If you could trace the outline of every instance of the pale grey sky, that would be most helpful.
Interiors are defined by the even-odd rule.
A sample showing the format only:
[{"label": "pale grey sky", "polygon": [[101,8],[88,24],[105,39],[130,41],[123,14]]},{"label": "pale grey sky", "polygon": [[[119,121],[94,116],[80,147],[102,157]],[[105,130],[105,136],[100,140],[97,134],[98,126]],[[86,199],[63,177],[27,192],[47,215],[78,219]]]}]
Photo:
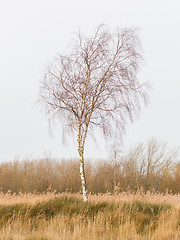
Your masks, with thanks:
[{"label": "pale grey sky", "polygon": [[[56,0],[0,0],[0,162],[14,160],[15,158],[22,159],[28,157],[39,158],[49,154],[53,157],[77,157],[76,144],[76,139],[69,138],[66,147],[61,142],[61,128],[57,126],[52,136],[49,134],[47,116],[42,113],[36,103],[39,87],[39,82],[42,78],[45,65],[59,52],[64,52],[71,41],[74,32],[80,30],[89,36],[95,27],[101,23],[107,24],[110,28],[123,27],[134,27],[139,28],[139,35],[142,45],[145,62],[142,67],[140,77],[141,81],[150,81],[153,87],[151,95],[151,105],[143,111],[139,119],[132,125],[127,126],[127,133],[124,139],[125,146],[147,140],[153,136],[169,142],[171,146],[177,147],[180,143],[180,59],[180,0],[153,0],[149,1],[141,0],[108,1],[102,0],[93,0],[89,1],[81,0],[68,0],[64,1]],[[108,152],[101,138],[98,134],[98,148],[89,140],[86,145],[86,157],[101,158],[108,157]]]}]

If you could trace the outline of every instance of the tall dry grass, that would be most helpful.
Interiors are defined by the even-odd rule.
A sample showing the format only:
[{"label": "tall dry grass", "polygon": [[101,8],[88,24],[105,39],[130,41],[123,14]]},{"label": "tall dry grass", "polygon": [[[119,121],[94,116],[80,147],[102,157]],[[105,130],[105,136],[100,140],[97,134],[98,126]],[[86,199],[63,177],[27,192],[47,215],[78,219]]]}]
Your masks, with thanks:
[{"label": "tall dry grass", "polygon": [[4,194],[0,193],[0,239],[5,240],[51,240],[88,239],[95,240],[99,239],[108,240],[124,240],[128,239],[137,240],[145,239],[150,240],[167,240],[171,239],[176,240],[180,240],[180,195],[160,194],[149,194],[137,193],[136,195],[128,193],[123,193],[116,195],[105,194],[93,195],[89,195],[89,203],[83,203],[81,194],[73,194],[67,193],[57,194],[54,192],[49,192],[45,194],[36,194],[38,193],[24,194],[20,193],[16,195],[10,193]]}]

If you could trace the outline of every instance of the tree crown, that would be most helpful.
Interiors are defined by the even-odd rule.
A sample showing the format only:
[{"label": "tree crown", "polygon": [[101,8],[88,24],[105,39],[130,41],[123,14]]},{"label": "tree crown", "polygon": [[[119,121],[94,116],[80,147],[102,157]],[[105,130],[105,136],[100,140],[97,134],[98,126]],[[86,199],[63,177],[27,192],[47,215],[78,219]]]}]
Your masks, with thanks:
[{"label": "tree crown", "polygon": [[67,55],[60,55],[47,67],[47,71],[42,82],[40,94],[42,102],[44,102],[47,108],[47,113],[54,116],[63,117],[66,129],[75,130],[79,130],[84,141],[87,133],[87,129],[93,130],[94,126],[98,126],[102,129],[105,136],[112,136],[113,131],[119,135],[124,128],[127,119],[133,120],[135,114],[140,112],[141,106],[141,101],[147,101],[147,95],[143,85],[138,80],[137,75],[142,57],[141,58],[139,42],[135,29],[120,29],[116,32],[112,33],[106,29],[104,25],[100,25],[96,30],[92,37],[86,38],[80,33],[76,35],[71,53]]}]

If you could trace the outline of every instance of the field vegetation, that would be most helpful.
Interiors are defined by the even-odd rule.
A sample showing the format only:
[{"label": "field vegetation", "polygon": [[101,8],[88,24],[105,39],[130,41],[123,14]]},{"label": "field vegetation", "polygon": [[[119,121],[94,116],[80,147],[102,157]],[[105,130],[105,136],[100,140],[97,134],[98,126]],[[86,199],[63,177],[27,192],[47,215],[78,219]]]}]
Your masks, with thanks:
[{"label": "field vegetation", "polygon": [[124,240],[129,239],[164,240],[180,240],[180,166],[177,151],[167,151],[167,146],[158,144],[156,140],[151,140],[146,145],[140,144],[129,151],[126,155],[119,157],[115,151],[112,155],[109,161],[94,161],[86,160],[85,168],[88,187],[89,191],[88,196],[88,202],[84,202],[81,193],[81,183],[79,173],[79,161],[75,159],[66,160],[50,159],[29,160],[1,163],[0,168],[0,240],[36,240],[83,239]]},{"label": "field vegetation", "polygon": [[101,239],[106,240],[113,239],[117,239],[121,240],[126,239],[154,239],[152,240],[180,239],[180,195],[160,194],[152,194],[148,191],[146,194],[140,193],[133,194],[127,193],[123,193],[115,195],[105,194],[93,195],[89,195],[89,202],[83,202],[81,194],[73,194],[67,193],[57,194],[49,190],[43,194],[38,193],[30,194],[14,194],[8,193],[4,194],[0,193],[0,239],[7,240],[14,239],[33,240],[80,239]]}]

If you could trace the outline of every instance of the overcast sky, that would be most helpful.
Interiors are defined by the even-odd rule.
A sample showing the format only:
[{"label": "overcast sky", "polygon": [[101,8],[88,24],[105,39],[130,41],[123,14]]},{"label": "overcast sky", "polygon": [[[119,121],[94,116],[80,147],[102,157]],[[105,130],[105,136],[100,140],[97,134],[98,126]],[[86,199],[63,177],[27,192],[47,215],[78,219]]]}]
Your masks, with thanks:
[{"label": "overcast sky", "polygon": [[[150,81],[153,89],[150,95],[151,103],[149,107],[144,110],[137,121],[127,127],[126,135],[124,141],[125,146],[147,140],[153,136],[166,141],[174,147],[180,146],[180,16],[179,12],[180,6],[180,0],[153,0],[149,1],[141,0],[108,1],[104,0],[75,0],[0,0],[0,162],[27,158],[40,158],[49,155],[53,157],[77,157],[76,139],[69,138],[66,145],[62,145],[61,129],[58,125],[50,135],[47,117],[36,103],[39,90],[39,81],[43,78],[44,66],[59,52],[63,52],[70,43],[74,32],[80,30],[89,36],[97,25],[104,23],[113,29],[117,27],[136,27],[141,41],[145,61],[142,66],[140,77],[141,81]],[[86,145],[86,156],[94,158],[106,158],[109,154],[101,136],[98,133],[97,146],[89,139]]]}]

